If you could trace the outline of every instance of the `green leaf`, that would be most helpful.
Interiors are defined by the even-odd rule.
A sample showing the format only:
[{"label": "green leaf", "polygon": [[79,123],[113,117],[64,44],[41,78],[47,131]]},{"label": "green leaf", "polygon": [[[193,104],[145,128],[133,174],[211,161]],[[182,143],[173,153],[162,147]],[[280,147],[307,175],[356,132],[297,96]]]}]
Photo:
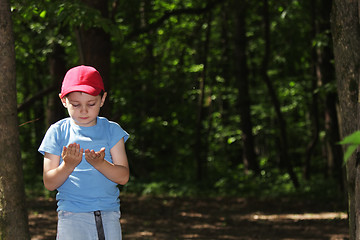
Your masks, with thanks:
[{"label": "green leaf", "polygon": [[347,148],[345,153],[344,154],[344,162],[345,164],[356,149],[357,149],[360,144],[360,131],[357,131],[347,136],[341,141],[339,143],[343,145],[349,145]]},{"label": "green leaf", "polygon": [[230,144],[231,144],[236,141],[236,138],[234,137],[230,137],[229,139],[228,137],[227,143]]},{"label": "green leaf", "polygon": [[194,72],[195,74],[195,72],[199,72],[203,70],[204,66],[205,65],[201,64],[195,65],[195,64],[191,66],[189,70],[190,72]]},{"label": "green leaf", "polygon": [[346,144],[351,144],[360,145],[360,131],[357,131],[352,134],[347,136],[341,141],[339,143],[343,145]]},{"label": "green leaf", "polygon": [[41,12],[39,16],[42,18],[45,18],[46,14],[46,11],[45,10]]},{"label": "green leaf", "polygon": [[350,145],[346,150],[345,154],[344,155],[344,163],[346,163],[349,159],[350,157],[356,149],[357,149],[358,145]]}]

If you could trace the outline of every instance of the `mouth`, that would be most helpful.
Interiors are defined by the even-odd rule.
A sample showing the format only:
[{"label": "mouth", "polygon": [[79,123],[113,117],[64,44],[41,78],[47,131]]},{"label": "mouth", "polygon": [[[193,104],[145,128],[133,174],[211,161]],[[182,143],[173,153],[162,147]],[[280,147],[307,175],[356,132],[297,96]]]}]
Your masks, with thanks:
[{"label": "mouth", "polygon": [[85,120],[89,118],[90,117],[78,117],[82,120]]}]

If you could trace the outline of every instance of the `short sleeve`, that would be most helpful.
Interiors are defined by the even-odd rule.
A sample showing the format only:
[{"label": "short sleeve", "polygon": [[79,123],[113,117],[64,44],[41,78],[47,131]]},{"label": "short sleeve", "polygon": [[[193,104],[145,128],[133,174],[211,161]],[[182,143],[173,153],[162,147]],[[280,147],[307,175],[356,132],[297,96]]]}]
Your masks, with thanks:
[{"label": "short sleeve", "polygon": [[62,147],[59,141],[59,137],[60,133],[59,131],[60,127],[57,125],[51,125],[47,132],[46,133],[40,146],[38,150],[40,153],[44,155],[46,153],[45,152],[60,156],[61,156]]},{"label": "short sleeve", "polygon": [[110,145],[110,149],[114,146],[115,146],[117,142],[124,138],[124,142],[128,141],[129,135],[125,130],[124,131],[120,125],[114,122],[110,122],[110,142],[109,140]]}]

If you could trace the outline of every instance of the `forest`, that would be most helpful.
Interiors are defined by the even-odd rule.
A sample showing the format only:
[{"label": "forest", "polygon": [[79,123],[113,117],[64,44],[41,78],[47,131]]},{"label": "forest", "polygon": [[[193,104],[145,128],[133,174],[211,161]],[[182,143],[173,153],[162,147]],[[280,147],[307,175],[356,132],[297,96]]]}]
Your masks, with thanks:
[{"label": "forest", "polygon": [[37,150],[49,126],[68,115],[59,99],[61,83],[67,70],[78,65],[94,66],[103,77],[108,98],[100,114],[120,124],[130,135],[126,145],[131,174],[129,183],[120,187],[122,194],[130,196],[150,196],[175,198],[202,198],[206,197],[272,199],[287,198],[312,200],[317,203],[329,201],[346,213],[347,193],[346,172],[340,140],[350,132],[341,132],[338,91],[334,62],[333,38],[330,21],[333,1],[323,0],[308,1],[290,0],[239,1],[235,0],[124,0],[24,1],[10,0],[15,45],[17,106],[21,155],[26,196],[32,199],[38,197],[53,199],[56,193],[45,189],[42,181],[43,157]]},{"label": "forest", "polygon": [[[130,140],[126,145],[131,167],[131,180],[125,190],[151,193],[190,194],[201,191],[209,191],[214,194],[238,195],[251,192],[257,188],[264,194],[270,194],[276,188],[287,190],[305,189],[315,182],[332,182],[333,190],[342,188],[342,155],[340,146],[335,144],[340,141],[336,115],[336,84],[332,66],[330,25],[328,20],[331,8],[311,6],[317,1],[305,3],[298,1],[277,1],[267,5],[249,2],[244,7],[240,1],[113,1],[110,12],[108,6],[91,7],[80,1],[29,1],[25,4],[14,1],[12,7],[14,23],[17,75],[18,107],[22,156],[24,167],[25,183],[42,185],[42,158],[37,149],[49,125],[67,115],[58,98],[63,77],[68,69],[79,64],[91,65],[97,68],[102,75],[109,95],[108,101],[101,114],[118,123],[130,134]],[[96,1],[87,1],[94,4],[105,5]],[[324,13],[314,11],[320,8]]]}]

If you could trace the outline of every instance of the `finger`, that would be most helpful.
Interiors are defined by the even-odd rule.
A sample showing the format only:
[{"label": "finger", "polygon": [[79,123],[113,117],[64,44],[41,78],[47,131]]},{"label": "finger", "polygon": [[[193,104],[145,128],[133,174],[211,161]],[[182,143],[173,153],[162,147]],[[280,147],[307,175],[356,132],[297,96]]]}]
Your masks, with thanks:
[{"label": "finger", "polygon": [[98,153],[100,158],[101,157],[105,157],[105,147],[104,147],[102,148],[101,149]]},{"label": "finger", "polygon": [[86,158],[91,159],[95,158],[93,156],[93,155],[89,149],[87,149],[86,148],[85,153]]},{"label": "finger", "polygon": [[71,150],[71,154],[74,155],[76,154],[76,144],[74,144],[73,146],[72,144]]},{"label": "finger", "polygon": [[67,147],[65,146],[63,146],[62,155],[62,157],[66,155],[67,151]]},{"label": "finger", "polygon": [[81,148],[80,149],[80,144],[77,144],[75,149],[76,151],[76,155],[78,156],[82,155]]},{"label": "finger", "polygon": [[73,155],[75,151],[74,148],[74,144],[69,144],[67,148],[68,148],[68,153]]},{"label": "finger", "polygon": [[99,158],[100,156],[99,152],[95,152],[95,150],[93,154],[94,154],[94,158]]},{"label": "finger", "polygon": [[68,148],[74,148],[76,144],[77,143],[72,143],[68,145]]}]

